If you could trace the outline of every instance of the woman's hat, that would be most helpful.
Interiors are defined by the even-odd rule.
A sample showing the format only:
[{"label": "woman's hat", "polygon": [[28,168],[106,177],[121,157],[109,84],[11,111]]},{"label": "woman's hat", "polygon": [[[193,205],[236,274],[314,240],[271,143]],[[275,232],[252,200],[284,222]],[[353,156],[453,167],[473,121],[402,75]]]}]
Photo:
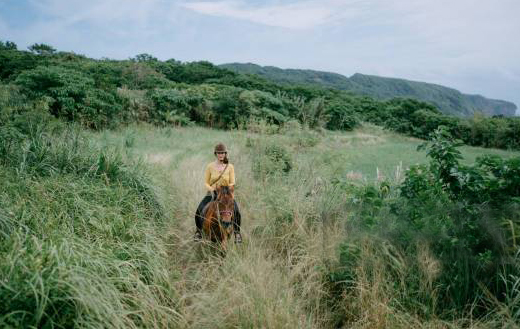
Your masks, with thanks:
[{"label": "woman's hat", "polygon": [[220,152],[226,152],[227,154],[227,150],[224,144],[220,143],[216,145],[214,151],[215,153]]}]

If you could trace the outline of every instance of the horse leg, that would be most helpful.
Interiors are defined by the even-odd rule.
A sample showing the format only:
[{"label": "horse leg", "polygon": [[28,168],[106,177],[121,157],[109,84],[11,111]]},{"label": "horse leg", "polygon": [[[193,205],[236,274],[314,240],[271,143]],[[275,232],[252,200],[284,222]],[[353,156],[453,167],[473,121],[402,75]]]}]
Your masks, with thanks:
[{"label": "horse leg", "polygon": [[214,233],[212,228],[211,221],[210,219],[205,218],[203,224],[203,232],[205,237],[211,241],[213,240]]},{"label": "horse leg", "polygon": [[227,249],[227,240],[228,240],[226,235],[224,234],[222,238],[221,245],[223,252],[225,253]]}]

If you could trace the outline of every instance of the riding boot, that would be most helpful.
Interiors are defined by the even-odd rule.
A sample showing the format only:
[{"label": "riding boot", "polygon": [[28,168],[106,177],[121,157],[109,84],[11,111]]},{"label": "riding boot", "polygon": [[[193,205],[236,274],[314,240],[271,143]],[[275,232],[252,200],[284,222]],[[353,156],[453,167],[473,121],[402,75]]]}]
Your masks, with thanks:
[{"label": "riding boot", "polygon": [[241,222],[241,215],[240,210],[236,201],[235,199],[234,204],[234,208],[233,223],[235,235],[235,243],[242,243],[242,237],[240,232]]},{"label": "riding boot", "polygon": [[200,241],[202,238],[202,234],[201,230],[200,230],[197,228],[194,234],[194,238],[193,236],[194,241]]},{"label": "riding boot", "polygon": [[234,204],[233,225],[234,227],[235,232],[236,232],[240,233],[241,221],[241,215],[240,210],[236,201],[235,199]]}]

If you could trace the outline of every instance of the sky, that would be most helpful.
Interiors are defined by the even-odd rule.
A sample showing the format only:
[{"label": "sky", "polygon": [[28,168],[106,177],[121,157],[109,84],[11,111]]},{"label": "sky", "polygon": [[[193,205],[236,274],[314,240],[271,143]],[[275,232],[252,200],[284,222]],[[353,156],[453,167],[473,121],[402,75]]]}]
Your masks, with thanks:
[{"label": "sky", "polygon": [[235,62],[249,62],[286,68],[314,69],[339,73],[348,76],[359,73],[416,80],[445,85],[469,94],[480,94],[489,98],[508,100],[520,106],[520,0],[244,0],[0,0],[0,40],[14,41],[21,50],[34,43],[47,43],[62,51],[71,51],[95,58],[127,59],[141,53],[148,53],[162,60],[173,58],[182,61],[207,60],[216,64]]}]

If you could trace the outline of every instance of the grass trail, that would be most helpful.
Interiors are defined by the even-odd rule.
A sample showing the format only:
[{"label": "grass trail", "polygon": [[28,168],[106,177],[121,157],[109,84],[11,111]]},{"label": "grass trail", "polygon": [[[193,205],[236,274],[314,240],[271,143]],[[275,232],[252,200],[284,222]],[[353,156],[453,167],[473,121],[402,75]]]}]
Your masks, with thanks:
[{"label": "grass trail", "polygon": [[[149,129],[135,126],[120,134],[106,132],[98,137],[101,144],[108,145],[122,145],[133,156],[139,156],[152,165],[155,181],[160,188],[162,201],[171,219],[171,224],[164,236],[169,251],[172,273],[177,273],[176,285],[182,297],[179,304],[181,319],[179,326],[184,327],[211,328],[227,327],[296,327],[305,328],[322,327],[329,319],[319,315],[320,293],[324,293],[318,274],[310,275],[306,272],[322,262],[322,240],[313,238],[302,223],[296,225],[302,240],[307,234],[307,242],[293,243],[294,237],[277,236],[280,241],[273,241],[268,231],[269,227],[265,204],[264,186],[260,186],[252,179],[250,153],[245,147],[245,134],[241,132],[227,132],[197,128],[183,129]],[[245,242],[239,246],[232,245],[226,258],[216,257],[209,246],[194,243],[192,239],[194,228],[193,213],[205,193],[203,186],[203,174],[206,164],[214,160],[212,149],[217,142],[224,142],[230,151],[231,160],[237,169],[237,200],[241,208],[244,220],[243,231]],[[293,258],[304,256],[305,260],[296,262]],[[291,246],[286,250],[281,245]]]},{"label": "grass trail", "polygon": [[[291,148],[294,158],[294,169],[289,176],[277,181],[260,181],[253,179],[251,149],[246,146],[247,138],[255,138],[254,134],[243,131],[222,131],[199,128],[153,128],[145,126],[133,126],[118,132],[107,131],[93,136],[100,145],[109,145],[124,148],[130,157],[140,157],[151,166],[154,180],[159,189],[161,201],[165,207],[170,224],[162,235],[168,249],[170,272],[180,299],[178,305],[179,327],[186,328],[313,328],[330,327],[335,322],[334,312],[327,303],[328,297],[323,281],[323,268],[337,257],[338,245],[348,237],[340,220],[327,223],[322,219],[335,214],[325,193],[321,193],[313,199],[314,191],[325,189],[322,178],[342,177],[369,183],[384,176],[392,180],[401,180],[405,168],[412,164],[426,162],[425,154],[414,151],[421,141],[385,132],[375,127],[364,128],[351,133],[328,133],[313,147],[300,147],[288,136],[261,136],[265,139],[275,139]],[[204,195],[203,176],[205,165],[214,159],[212,152],[214,145],[221,141],[229,148],[230,160],[235,166],[237,178],[236,197],[242,211],[244,243],[238,247],[232,244],[226,258],[216,257],[207,245],[194,243],[192,239],[194,228],[193,212]],[[388,323],[371,313],[371,308],[378,315],[385,314],[384,304],[374,304],[360,316],[361,320],[355,327],[385,327]],[[413,323],[414,327],[452,327],[440,322],[421,323],[411,315],[391,314],[396,325],[405,327]],[[467,147],[463,151],[469,162],[481,153],[482,149]],[[508,157],[518,153],[492,150],[486,151]],[[355,309],[360,306],[354,303],[338,307]]]}]

